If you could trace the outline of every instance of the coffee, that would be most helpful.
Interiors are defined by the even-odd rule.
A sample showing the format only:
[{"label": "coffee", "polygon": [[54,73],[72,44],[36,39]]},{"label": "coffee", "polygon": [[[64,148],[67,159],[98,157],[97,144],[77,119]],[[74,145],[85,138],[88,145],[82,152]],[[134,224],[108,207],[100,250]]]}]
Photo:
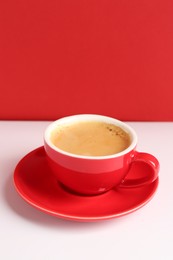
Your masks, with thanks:
[{"label": "coffee", "polygon": [[54,145],[60,149],[70,153],[78,155],[91,156],[103,156],[115,154],[120,152],[127,148],[130,144],[130,136],[121,128],[115,125],[103,122],[95,121],[83,121],[85,122],[80,122],[59,126],[52,132],[51,136],[51,140]]}]

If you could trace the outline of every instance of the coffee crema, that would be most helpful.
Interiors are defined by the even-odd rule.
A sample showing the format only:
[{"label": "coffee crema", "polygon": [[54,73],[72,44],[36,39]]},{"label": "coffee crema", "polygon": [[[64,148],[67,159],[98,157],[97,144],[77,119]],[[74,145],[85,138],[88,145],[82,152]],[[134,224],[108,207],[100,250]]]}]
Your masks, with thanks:
[{"label": "coffee crema", "polygon": [[76,155],[91,156],[103,156],[112,155],[120,152],[126,149],[130,144],[130,137],[128,133],[127,133],[121,128],[113,124],[97,121],[83,121],[85,122],[80,122],[68,124],[67,125],[59,126],[52,132],[51,137],[51,142],[58,148],[62,150]]}]

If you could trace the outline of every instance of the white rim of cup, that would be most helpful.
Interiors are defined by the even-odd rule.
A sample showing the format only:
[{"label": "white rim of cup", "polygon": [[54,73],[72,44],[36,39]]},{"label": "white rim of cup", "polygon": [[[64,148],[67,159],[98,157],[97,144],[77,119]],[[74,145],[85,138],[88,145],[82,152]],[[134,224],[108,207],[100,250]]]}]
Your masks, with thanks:
[{"label": "white rim of cup", "polygon": [[[61,118],[56,120],[49,124],[45,131],[44,136],[44,142],[55,151],[56,151],[67,156],[69,156],[75,158],[88,159],[92,160],[109,159],[119,157],[124,155],[128,153],[134,149],[136,147],[137,143],[137,136],[134,130],[127,124],[117,119],[110,117],[102,115],[96,114],[76,114],[78,115],[73,115]],[[51,133],[53,130],[59,126],[67,124],[67,125],[73,123],[78,122],[82,122],[84,121],[99,121],[107,123],[114,124],[117,126],[121,127],[125,132],[129,134],[131,139],[131,143],[126,149],[121,152],[115,154],[102,156],[91,156],[79,155],[67,152],[59,148],[52,143],[50,139]]]}]

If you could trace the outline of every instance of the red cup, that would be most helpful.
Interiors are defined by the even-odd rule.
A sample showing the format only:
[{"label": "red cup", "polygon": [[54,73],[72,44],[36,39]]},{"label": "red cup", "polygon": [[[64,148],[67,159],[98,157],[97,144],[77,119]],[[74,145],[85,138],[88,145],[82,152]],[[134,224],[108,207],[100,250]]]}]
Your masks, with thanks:
[{"label": "red cup", "polygon": [[[44,135],[44,145],[51,171],[56,177],[59,182],[69,190],[84,195],[97,195],[105,192],[115,187],[133,188],[149,184],[156,180],[158,176],[159,166],[159,162],[153,155],[146,153],[141,153],[136,151],[137,140],[137,136],[134,130],[128,125],[116,119],[100,115],[85,114],[76,115],[62,118],[51,123],[47,128]],[[66,124],[71,124],[83,121],[99,121],[115,125],[121,128],[126,132],[127,132],[130,138],[130,145],[123,151],[112,155],[100,156],[88,156],[78,155],[63,151],[54,145],[51,140],[51,135],[53,130]],[[139,162],[142,162],[151,168],[151,171],[146,171],[146,176],[141,178],[136,178],[129,181],[127,177],[132,165]]]}]

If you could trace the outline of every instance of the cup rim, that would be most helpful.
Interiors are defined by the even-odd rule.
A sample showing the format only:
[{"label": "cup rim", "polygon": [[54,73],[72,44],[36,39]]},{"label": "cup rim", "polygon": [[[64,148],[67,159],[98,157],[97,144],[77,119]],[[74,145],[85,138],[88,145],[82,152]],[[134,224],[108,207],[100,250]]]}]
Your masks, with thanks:
[{"label": "cup rim", "polygon": [[[115,118],[98,114],[75,114],[77,115],[72,115],[60,118],[50,123],[45,130],[44,137],[44,141],[45,145],[47,145],[54,151],[67,156],[80,159],[99,160],[116,158],[124,155],[127,154],[133,150],[134,150],[137,144],[137,137],[136,133],[131,126]],[[53,144],[50,139],[51,132],[58,126],[65,124],[68,124],[76,122],[89,121],[100,121],[110,123],[112,123],[120,127],[129,134],[131,139],[131,143],[127,148],[120,152],[115,154],[98,156],[93,156],[79,155],[64,151]]]}]

